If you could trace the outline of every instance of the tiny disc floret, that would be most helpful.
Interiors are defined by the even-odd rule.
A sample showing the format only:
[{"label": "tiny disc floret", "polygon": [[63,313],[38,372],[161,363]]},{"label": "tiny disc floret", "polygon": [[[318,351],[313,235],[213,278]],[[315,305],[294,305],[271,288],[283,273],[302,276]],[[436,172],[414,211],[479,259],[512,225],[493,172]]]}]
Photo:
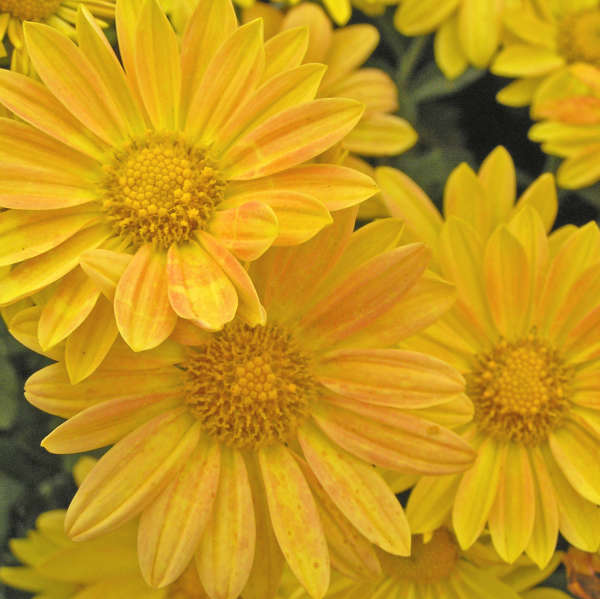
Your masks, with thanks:
[{"label": "tiny disc floret", "polygon": [[0,0],[0,13],[7,12],[12,16],[24,20],[30,20],[34,21],[45,20],[55,13],[61,4],[62,0]]},{"label": "tiny disc floret", "polygon": [[411,555],[407,557],[394,556],[381,552],[380,559],[384,573],[389,576],[402,582],[410,581],[417,583],[431,583],[446,579],[451,575],[455,568],[459,558],[459,548],[452,534],[446,528],[440,528],[434,532],[431,538],[426,543],[421,535],[413,535],[411,543]]},{"label": "tiny disc floret", "polygon": [[538,338],[534,330],[526,337],[512,342],[502,339],[491,351],[477,355],[472,371],[467,376],[467,393],[475,405],[475,420],[481,430],[500,440],[510,440],[530,446],[535,445],[547,438],[548,434],[561,423],[568,409],[568,396],[573,373],[556,350],[547,341]]},{"label": "tiny disc floret", "polygon": [[225,182],[205,149],[192,146],[176,135],[165,135],[153,134],[142,140],[136,140],[126,147],[116,152],[104,167],[102,206],[118,235],[137,246],[147,243],[166,249],[173,243],[180,244],[188,241],[194,232],[205,227],[216,208],[223,198]]},{"label": "tiny disc floret", "polygon": [[311,375],[311,359],[299,349],[290,332],[275,324],[254,327],[241,323],[233,323],[213,335],[211,341],[194,351],[183,366],[186,373],[185,392],[186,402],[191,411],[201,422],[206,432],[228,446],[244,449],[257,449],[277,442],[286,443],[291,439],[298,427],[307,416],[311,402],[315,397],[318,385]]},{"label": "tiny disc floret", "polygon": [[587,62],[600,68],[600,10],[592,9],[566,15],[559,24],[557,41],[560,54],[570,62]]}]

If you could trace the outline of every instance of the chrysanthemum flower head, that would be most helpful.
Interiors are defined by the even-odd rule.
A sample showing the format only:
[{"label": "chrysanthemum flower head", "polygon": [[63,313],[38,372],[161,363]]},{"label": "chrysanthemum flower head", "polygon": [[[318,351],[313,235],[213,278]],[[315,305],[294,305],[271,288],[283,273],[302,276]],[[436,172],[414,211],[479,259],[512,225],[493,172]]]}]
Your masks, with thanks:
[{"label": "chrysanthemum flower head", "polygon": [[67,532],[76,540],[92,539],[141,513],[138,544],[143,575],[154,586],[166,585],[180,575],[194,556],[201,581],[211,599],[235,599],[245,586],[244,597],[272,597],[285,559],[312,597],[322,597],[328,588],[330,563],[351,563],[363,570],[379,570],[370,541],[394,554],[408,555],[411,536],[400,504],[373,465],[408,473],[452,473],[464,470],[474,458],[470,446],[441,423],[463,424],[472,417],[471,405],[463,394],[463,377],[440,360],[418,353],[390,348],[400,339],[433,322],[453,301],[451,288],[438,277],[424,273],[429,254],[422,243],[396,247],[402,225],[392,219],[378,221],[353,233],[355,208],[337,215],[331,227],[300,247],[272,249],[251,266],[251,273],[270,316],[266,323],[252,326],[238,318],[218,333],[206,333],[182,321],[168,345],[136,354],[129,350],[112,353],[94,374],[78,385],[71,385],[63,364],[55,364],[35,374],[27,383],[27,397],[35,406],[70,419],[42,441],[47,450],[60,453],[77,452],[116,443],[101,459],[76,494],[66,517]]},{"label": "chrysanthemum flower head", "polygon": [[491,71],[497,75],[519,78],[498,93],[497,98],[502,103],[513,106],[525,106],[533,101],[540,85],[553,77],[561,77],[566,66],[575,63],[583,63],[594,66],[600,66],[600,39],[596,33],[600,22],[600,5],[598,0],[570,0],[566,2],[547,2],[531,1],[507,11],[503,22],[509,34],[506,44],[491,66]]},{"label": "chrysanthemum flower head", "polygon": [[[0,0],[0,56],[6,56],[6,40],[7,36],[12,46],[11,57],[11,69],[27,74],[31,71],[31,67],[24,39],[23,24],[26,21],[42,22],[74,37],[77,10],[79,5],[86,6],[92,14],[100,19],[114,19],[115,0]],[[98,24],[105,25],[104,21],[98,20]]]},{"label": "chrysanthemum flower head", "polygon": [[475,405],[474,420],[460,432],[477,447],[478,459],[465,474],[423,478],[413,490],[406,511],[415,533],[436,529],[449,512],[461,547],[470,547],[487,524],[495,547],[502,558],[512,563],[524,549],[535,562],[544,566],[552,556],[559,530],[573,545],[595,552],[600,542],[600,482],[595,460],[600,449],[599,408],[596,381],[599,373],[598,340],[600,241],[600,234],[594,222],[579,229],[571,225],[547,237],[556,213],[556,193],[551,175],[543,175],[524,192],[515,208],[515,170],[506,151],[498,148],[486,159],[477,175],[463,164],[450,177],[444,194],[445,222],[420,189],[401,174],[385,168],[377,176],[392,213],[402,213],[415,237],[429,241],[435,247],[437,268],[442,275],[457,284],[457,304],[438,323],[407,341],[406,346],[446,359],[463,372],[467,381],[467,393]]},{"label": "chrysanthemum flower head", "polygon": [[[342,139],[362,117],[363,105],[353,99],[314,98],[326,66],[302,63],[306,30],[297,28],[280,47],[277,40],[264,44],[261,19],[239,27],[230,0],[204,0],[199,3],[179,50],[176,34],[155,1],[118,0],[116,22],[124,70],[88,11],[80,6],[78,16],[79,48],[58,31],[40,23],[25,23],[26,45],[43,85],[12,72],[0,72],[0,100],[24,121],[0,119],[3,168],[0,177],[0,206],[10,209],[0,214],[1,243],[0,263],[16,265],[0,284],[0,306],[12,303],[71,275],[90,249],[107,250],[95,256],[105,271],[122,269],[114,298],[116,321],[121,335],[135,351],[157,346],[171,333],[179,316],[209,330],[218,330],[240,312],[250,324],[264,323],[265,314],[241,261],[253,261],[273,244],[286,246],[304,242],[331,222],[331,212],[358,203],[376,191],[372,180],[343,166],[303,164]],[[82,307],[80,301],[67,302],[68,318]],[[77,296],[77,288],[67,284],[67,292]]]},{"label": "chrysanthemum flower head", "polygon": [[318,93],[318,97],[346,97],[355,99],[365,104],[365,111],[359,123],[341,142],[342,149],[358,154],[370,156],[394,155],[406,151],[416,143],[418,135],[407,121],[393,114],[398,108],[396,85],[384,71],[374,68],[359,68],[371,54],[379,42],[379,32],[374,26],[366,24],[353,25],[333,30],[331,22],[322,8],[313,3],[303,3],[284,12],[262,2],[258,2],[244,11],[243,18],[246,22],[260,16],[264,19],[266,38],[285,31],[292,30],[299,26],[306,26],[310,32],[305,61],[324,63],[328,68],[322,80]]},{"label": "chrysanthemum flower head", "polygon": [[520,8],[526,0],[503,0],[499,2],[493,2],[489,0],[401,0],[394,19],[395,27],[405,35],[411,36],[427,34],[435,31],[434,49],[436,62],[444,74],[451,79],[458,77],[470,65],[480,68],[486,68],[495,54],[501,41],[503,12],[510,7]]}]

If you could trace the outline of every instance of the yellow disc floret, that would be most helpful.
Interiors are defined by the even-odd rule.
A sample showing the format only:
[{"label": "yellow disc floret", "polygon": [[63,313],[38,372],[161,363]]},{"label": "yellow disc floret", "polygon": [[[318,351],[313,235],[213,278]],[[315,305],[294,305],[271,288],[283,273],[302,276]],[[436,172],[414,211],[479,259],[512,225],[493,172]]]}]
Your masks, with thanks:
[{"label": "yellow disc floret", "polygon": [[173,243],[181,243],[189,240],[194,231],[201,229],[206,225],[218,204],[222,201],[225,183],[219,172],[205,150],[193,147],[177,136],[153,135],[143,140],[135,141],[125,148],[117,152],[105,166],[104,190],[102,203],[110,221],[119,235],[137,246],[148,242],[165,249]]},{"label": "yellow disc floret", "polygon": [[475,419],[480,429],[499,439],[516,441],[528,445],[534,445],[545,439],[548,435],[563,419],[568,407],[567,397],[572,377],[572,371],[565,364],[558,352],[533,332],[525,338],[512,342],[502,340],[489,352],[477,356],[473,370],[467,377],[467,392],[475,405]]},{"label": "yellow disc floret", "polygon": [[559,25],[557,42],[560,54],[570,62],[587,62],[600,68],[600,10],[587,10],[565,16]]},{"label": "yellow disc floret", "polygon": [[211,341],[194,352],[184,365],[186,373],[186,401],[192,412],[202,423],[208,434],[231,447],[256,449],[277,442],[288,442],[308,413],[310,403],[316,394],[317,384],[312,377],[309,357],[299,350],[291,334],[277,325],[251,327],[245,324],[235,323],[212,335]]},{"label": "yellow disc floret", "polygon": [[45,20],[54,14],[61,5],[62,0],[0,0],[0,14],[5,11],[14,17],[24,20]]},{"label": "yellow disc floret", "polygon": [[432,536],[426,543],[421,535],[413,535],[411,543],[411,555],[407,557],[400,557],[380,552],[380,559],[384,573],[389,576],[402,582],[410,581],[420,583],[431,583],[448,578],[454,570],[459,558],[459,548],[452,534],[446,528],[440,528],[434,532]]}]

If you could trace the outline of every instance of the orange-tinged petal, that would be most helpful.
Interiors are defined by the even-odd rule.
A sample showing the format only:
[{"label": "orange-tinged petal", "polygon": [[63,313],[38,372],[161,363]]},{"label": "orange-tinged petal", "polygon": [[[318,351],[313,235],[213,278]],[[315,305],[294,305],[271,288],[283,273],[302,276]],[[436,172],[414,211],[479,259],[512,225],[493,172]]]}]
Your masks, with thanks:
[{"label": "orange-tinged petal", "polygon": [[2,278],[0,285],[0,305],[7,304],[28,296],[54,282],[72,270],[77,266],[81,254],[100,245],[112,232],[104,225],[100,224],[88,228],[76,234],[49,252],[22,262]]},{"label": "orange-tinged petal", "polygon": [[93,212],[82,208],[68,209],[45,211],[8,210],[0,213],[0,266],[12,264],[40,255],[54,248],[92,222],[98,216]]},{"label": "orange-tinged petal", "polygon": [[[20,306],[20,309],[8,319],[3,313],[9,331],[13,336],[18,341],[26,347],[37,353],[47,356],[55,360],[62,360],[64,352],[64,346],[61,344],[49,350],[45,351],[39,343],[38,336],[38,325],[42,307],[40,306],[33,306],[23,307],[23,302],[19,302],[9,307]],[[6,312],[6,307],[2,312]]]},{"label": "orange-tinged petal", "polygon": [[254,510],[250,485],[244,459],[239,451],[226,448],[222,448],[218,490],[212,515],[200,542],[196,556],[196,564],[201,581],[208,595],[216,599],[237,599],[244,587],[249,576],[254,558],[256,533]]},{"label": "orange-tinged petal", "polygon": [[316,100],[292,107],[273,116],[244,136],[225,153],[220,162],[220,167],[229,179],[244,180],[265,176],[297,165],[313,158],[338,142],[354,127],[361,117],[364,109],[361,104],[353,100],[336,98],[325,98]]},{"label": "orange-tinged petal", "polygon": [[469,446],[459,435],[414,415],[387,408],[373,408],[362,410],[356,402],[350,410],[345,410],[344,399],[339,400],[317,407],[313,416],[319,426],[327,436],[347,451],[369,463],[388,469],[407,473],[430,474],[448,474],[462,471],[472,464],[476,455]]},{"label": "orange-tinged petal", "polygon": [[[364,68],[347,75],[330,89],[328,95],[335,97],[347,97],[362,102],[365,106],[365,115],[358,126],[359,127],[371,116],[382,116],[381,113],[392,113],[398,110],[398,91],[395,84],[388,74],[377,68]],[[389,120],[390,124],[402,125],[402,132],[407,133],[406,121],[398,118]],[[416,135],[413,130],[412,134],[416,140]],[[377,118],[374,124],[378,123]]]},{"label": "orange-tinged petal", "polygon": [[108,400],[94,405],[78,413],[56,428],[42,440],[41,445],[50,452],[60,454],[85,452],[115,443],[156,416],[163,414],[176,408],[181,405],[181,393],[178,389],[169,392],[146,394],[142,396],[127,397]]},{"label": "orange-tinged petal", "polygon": [[190,108],[185,126],[185,132],[192,137],[197,137],[203,144],[209,144],[215,140],[218,132],[238,107],[252,93],[259,83],[264,67],[264,53],[262,21],[258,19],[238,28],[221,47],[211,61],[204,74],[202,81],[194,90],[190,103]]},{"label": "orange-tinged petal", "polygon": [[306,458],[315,475],[340,510],[365,537],[386,551],[398,555],[410,555],[410,531],[402,507],[381,476],[372,466],[354,457],[333,445],[313,424],[307,423],[299,430],[298,437]]},{"label": "orange-tinged petal", "polygon": [[220,240],[220,242],[240,260],[250,261],[258,258],[269,248],[277,237],[279,232],[279,226],[277,216],[271,207],[264,203],[255,201],[250,201],[238,207],[217,211],[210,222],[209,232]]},{"label": "orange-tinged petal", "polygon": [[99,248],[83,253],[80,259],[80,266],[102,291],[106,297],[112,301],[114,298],[116,288],[119,281],[133,257],[129,254]]},{"label": "orange-tinged petal", "polygon": [[478,455],[474,465],[463,475],[456,493],[453,506],[452,520],[458,542],[463,549],[470,547],[477,539],[483,530],[496,496],[500,475],[505,465],[505,449],[498,444],[494,438],[486,438],[478,448]]},{"label": "orange-tinged petal", "polygon": [[28,52],[36,71],[51,92],[90,130],[108,144],[112,145],[121,143],[127,131],[126,122],[113,103],[107,100],[110,96],[102,80],[82,51],[65,36],[52,27],[40,23],[28,22],[23,26]]},{"label": "orange-tinged petal", "polygon": [[334,392],[359,401],[398,408],[411,408],[426,407],[445,402],[452,396],[464,392],[464,380],[458,371],[434,357],[414,352],[396,349],[344,349],[328,353],[320,359],[316,367],[316,374],[321,383]]},{"label": "orange-tinged petal", "polygon": [[489,515],[489,525],[492,539],[495,549],[502,558],[512,564],[528,545],[532,534],[534,524],[536,503],[534,481],[527,448],[509,442],[506,453],[506,467],[500,477],[496,498]]},{"label": "orange-tinged petal", "polygon": [[179,577],[188,565],[193,556],[211,513],[219,484],[220,462],[220,450],[216,442],[204,437],[199,443],[176,478],[142,514],[138,531],[138,551],[140,567],[145,580],[153,587],[162,587],[169,584]]},{"label": "orange-tinged petal", "polygon": [[75,386],[70,380],[64,364],[59,363],[45,367],[30,376],[25,385],[25,397],[33,405],[51,414],[67,418],[91,406],[108,400],[141,397],[158,393],[168,394],[174,392],[181,392],[183,383],[180,371],[176,369],[165,369],[149,371],[136,371],[134,375],[128,370],[103,370]]},{"label": "orange-tinged petal", "polygon": [[323,202],[331,212],[352,206],[374,195],[377,191],[377,187],[370,177],[356,170],[342,166],[325,164],[309,164],[291,168],[279,173],[249,181],[229,183],[227,190],[228,198],[225,203],[239,203],[248,199],[255,193],[275,190],[282,191],[291,191],[309,195]]},{"label": "orange-tinged petal", "polygon": [[420,408],[416,410],[411,410],[407,413],[411,413],[417,416],[429,420],[444,427],[455,428],[467,424],[473,420],[474,408],[472,401],[464,393],[456,396],[444,403],[427,408]]},{"label": "orange-tinged petal", "polygon": [[106,370],[129,371],[137,371],[159,369],[178,364],[184,361],[187,355],[186,349],[169,338],[157,347],[152,349],[141,352],[132,352],[131,348],[120,338],[117,338],[110,352],[102,363],[102,371]]},{"label": "orange-tinged petal", "polygon": [[100,297],[88,317],[66,340],[64,359],[67,372],[71,383],[76,384],[91,375],[102,362],[112,346],[118,334],[118,330],[115,322],[113,305],[105,298]]},{"label": "orange-tinged petal", "polygon": [[[303,27],[295,27],[280,32],[270,38],[265,44],[265,68],[262,79],[265,81],[278,74],[283,73],[300,65],[307,52],[309,41],[309,31]],[[268,38],[266,31],[264,36]]]},{"label": "orange-tinged petal", "polygon": [[64,339],[70,334],[88,317],[95,305],[100,293],[95,285],[80,268],[76,268],[65,276],[60,282],[41,312],[38,329],[39,344],[44,348],[52,347]]},{"label": "orange-tinged petal", "polygon": [[558,203],[556,187],[554,176],[550,173],[544,173],[537,178],[525,191],[520,197],[516,205],[516,210],[528,205],[533,207],[539,214],[544,224],[546,232],[549,232],[554,224],[558,208]]},{"label": "orange-tinged petal", "polygon": [[497,146],[483,161],[477,175],[489,199],[492,217],[492,228],[505,221],[513,206],[516,195],[516,176],[514,164],[511,156],[503,146]]},{"label": "orange-tinged petal", "polygon": [[204,232],[198,232],[198,238],[202,246],[219,266],[227,276],[236,289],[238,296],[238,306],[236,315],[252,326],[266,323],[266,312],[260,301],[253,282],[246,271],[235,257],[212,236]]},{"label": "orange-tinged petal", "polygon": [[328,549],[315,501],[302,471],[286,447],[279,445],[274,445],[259,450],[259,461],[273,528],[277,539],[288,564],[296,577],[312,597],[320,599],[324,596],[329,586],[330,566]]},{"label": "orange-tinged petal", "polygon": [[116,289],[114,302],[117,327],[123,338],[134,351],[146,350],[157,346],[169,336],[177,322],[177,316],[171,307],[167,293],[168,282],[167,277],[167,260],[165,254],[154,249],[149,243],[139,248],[120,279]]},{"label": "orange-tinged petal", "polygon": [[181,84],[181,67],[177,37],[169,21],[156,0],[147,0],[144,4],[140,15],[135,36],[135,69],[137,81],[144,105],[155,130],[174,130],[178,122],[179,97]]},{"label": "orange-tinged petal", "polygon": [[238,304],[238,299],[236,289],[221,268],[201,246],[194,242],[179,247],[173,243],[167,254],[168,297],[170,304],[177,315],[183,318],[189,319],[202,328],[209,330],[219,330],[234,318]]},{"label": "orange-tinged petal", "polygon": [[312,3],[301,3],[291,8],[285,15],[281,28],[286,29],[301,27],[307,27],[309,32],[309,43],[304,62],[312,62],[327,63],[327,54],[331,45],[333,28],[330,20],[324,11],[321,7]]},{"label": "orange-tinged petal", "polygon": [[412,490],[406,508],[406,516],[413,534],[432,532],[444,524],[450,515],[452,505],[461,477],[457,475],[445,475],[443,476],[426,476],[421,478]]},{"label": "orange-tinged petal", "polygon": [[85,540],[117,527],[138,514],[163,490],[197,445],[200,433],[199,423],[182,409],[175,409],[156,417],[127,436],[110,449],[99,461],[83,482],[71,503],[65,519],[65,531],[75,540]]}]

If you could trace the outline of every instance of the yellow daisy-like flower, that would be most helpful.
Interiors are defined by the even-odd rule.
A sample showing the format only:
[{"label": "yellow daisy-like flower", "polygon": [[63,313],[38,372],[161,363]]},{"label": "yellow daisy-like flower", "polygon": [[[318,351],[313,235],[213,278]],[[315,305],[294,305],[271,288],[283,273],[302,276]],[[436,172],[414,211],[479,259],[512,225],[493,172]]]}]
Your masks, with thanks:
[{"label": "yellow daisy-like flower", "polygon": [[590,65],[578,63],[563,71],[560,77],[554,77],[547,84],[540,87],[532,106],[532,115],[537,119],[544,119],[544,122],[534,125],[529,132],[529,137],[533,140],[541,143],[544,152],[566,158],[557,170],[557,181],[560,186],[571,189],[575,189],[588,186],[600,180],[600,70]]},{"label": "yellow daisy-like flower", "polygon": [[[85,6],[92,14],[100,19],[114,19],[115,0],[0,0],[0,57],[7,55],[5,40],[7,36],[13,48],[11,55],[11,69],[27,74],[31,72],[31,66],[25,45],[23,27],[24,21],[35,21],[44,23],[74,38],[76,33],[75,28],[77,10],[80,5]],[[104,21],[98,20],[99,25],[106,25]]]},{"label": "yellow daisy-like flower", "polygon": [[520,9],[527,0],[401,0],[394,18],[395,27],[403,34],[410,36],[424,35],[435,31],[434,51],[436,63],[447,78],[454,79],[464,72],[469,64],[479,68],[486,68],[496,53],[502,37],[502,14],[511,7]]},{"label": "yellow daisy-like flower", "polygon": [[600,232],[593,221],[580,229],[570,225],[547,237],[557,210],[556,192],[551,174],[543,174],[523,194],[515,206],[515,173],[511,158],[502,147],[488,155],[477,175],[464,163],[449,176],[444,195],[444,222],[426,195],[409,179],[394,169],[380,168],[377,177],[390,212],[405,219],[409,232],[434,247],[439,273],[457,286],[457,303],[438,323],[407,341],[405,346],[443,358],[463,372],[475,410],[474,421],[461,429],[461,435],[476,447],[478,456],[473,466],[463,474],[422,478],[414,488],[406,508],[412,532],[428,532],[438,527],[451,511],[453,527],[462,548],[470,547],[488,524],[495,549],[510,563],[524,551],[541,567],[551,559],[559,531],[575,546],[594,552],[600,543],[600,478],[596,460],[600,449],[600,408],[598,382],[600,374],[598,325],[600,314]]},{"label": "yellow daisy-like flower", "polygon": [[580,62],[595,66],[600,66],[600,37],[597,32],[600,25],[600,3],[596,0],[574,0],[550,2],[542,2],[538,0],[530,0],[527,5],[507,12],[504,19],[504,24],[508,32],[507,43],[492,64],[491,71],[497,75],[519,78],[498,93],[497,98],[501,103],[513,106],[524,106],[533,102],[540,85],[553,76],[560,76],[567,65]]},{"label": "yellow daisy-like flower", "polygon": [[452,287],[434,275],[424,274],[429,255],[422,243],[396,247],[402,225],[393,219],[380,220],[353,233],[356,208],[337,214],[332,226],[302,246],[270,250],[250,268],[270,317],[266,324],[253,327],[238,319],[217,333],[206,333],[183,320],[173,339],[162,347],[137,354],[123,349],[111,352],[99,370],[79,385],[71,385],[63,364],[57,363],[34,374],[26,384],[26,398],[37,407],[70,419],[45,438],[42,446],[55,453],[80,452],[114,443],[85,480],[69,507],[66,520],[67,533],[76,540],[92,539],[141,513],[138,542],[142,573],[151,586],[164,586],[179,577],[194,556],[203,588],[212,599],[235,599],[245,586],[244,599],[274,596],[284,558],[312,597],[321,598],[328,588],[330,563],[350,561],[362,570],[378,568],[369,540],[395,555],[410,553],[410,533],[400,503],[373,465],[402,472],[438,474],[460,472],[473,462],[473,451],[458,435],[445,428],[469,421],[473,406],[462,393],[465,380],[444,362],[423,354],[391,348],[398,340],[432,323],[453,301]]},{"label": "yellow daisy-like flower", "polygon": [[0,71],[0,100],[25,122],[0,118],[0,150],[3,166],[0,176],[0,206],[8,209],[0,214],[0,265],[16,265],[0,281],[0,305],[7,305],[61,281],[65,325],[47,344],[56,343],[89,306],[89,292],[81,293],[77,267],[88,250],[103,249],[105,270],[125,266],[114,296],[116,322],[121,335],[135,351],[155,347],[170,335],[179,316],[209,330],[219,330],[239,312],[252,324],[264,322],[265,314],[241,261],[253,261],[273,244],[286,246],[304,242],[332,221],[330,212],[355,204],[375,193],[374,183],[362,173],[340,166],[303,164],[342,139],[360,119],[364,107],[354,99],[315,98],[325,65],[301,64],[307,31],[299,28],[287,36],[282,53],[281,37],[264,43],[261,19],[238,27],[231,0],[203,0],[197,7],[180,50],[176,34],[155,1],[118,0],[116,19],[123,69],[87,9],[80,7],[78,17],[79,48],[57,31],[43,24],[25,23],[27,50],[44,85],[16,73]]},{"label": "yellow daisy-like flower", "polygon": [[249,21],[257,17],[264,18],[265,35],[268,39],[287,30],[289,35],[297,26],[306,26],[310,31],[305,61],[327,64],[327,70],[318,92],[318,97],[349,97],[365,104],[365,111],[359,123],[341,142],[341,148],[346,151],[369,156],[395,155],[406,151],[417,142],[417,133],[406,120],[392,114],[398,109],[397,88],[392,79],[382,70],[374,68],[359,68],[371,54],[379,42],[379,34],[376,28],[367,24],[354,25],[334,30],[330,20],[322,9],[315,4],[305,3],[290,9],[286,13],[262,2],[258,2],[243,12],[243,21]]},{"label": "yellow daisy-like flower", "polygon": [[[568,595],[558,590],[541,587],[533,588],[548,577],[560,563],[561,553],[556,553],[544,569],[540,569],[524,556],[511,565],[504,563],[485,539],[479,541],[468,551],[461,550],[452,533],[446,528],[439,528],[428,536],[414,535],[412,544],[413,549],[410,557],[397,557],[377,551],[382,567],[381,575],[371,580],[345,577],[335,573],[326,599],[411,599],[415,598],[454,599],[568,599]],[[287,571],[277,599],[306,599],[306,593]]]}]

